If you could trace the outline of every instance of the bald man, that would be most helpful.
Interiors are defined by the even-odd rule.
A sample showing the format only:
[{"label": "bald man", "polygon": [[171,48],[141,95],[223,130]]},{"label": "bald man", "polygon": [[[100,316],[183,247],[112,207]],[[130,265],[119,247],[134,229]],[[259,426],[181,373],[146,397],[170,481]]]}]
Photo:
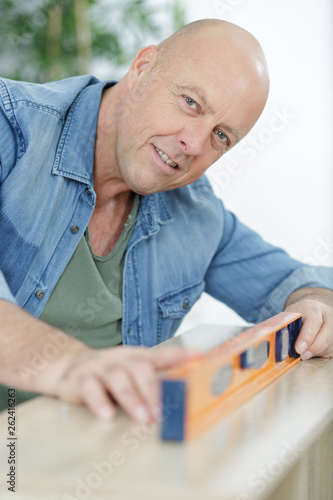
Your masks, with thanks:
[{"label": "bald man", "polygon": [[204,172],[248,133],[262,112],[267,98],[269,83],[265,59],[259,44],[248,32],[232,24],[216,20],[206,20],[189,24],[158,46],[151,45],[140,50],[126,75],[118,82],[101,82],[89,75],[43,85],[1,80],[0,134],[1,176],[0,375],[3,409],[7,403],[7,385],[17,388],[18,402],[37,394],[47,394],[72,403],[85,404],[96,417],[108,419],[115,417],[117,403],[135,420],[156,418],[159,413],[159,389],[157,372],[194,355],[192,351],[169,349],[154,351],[145,349],[173,336],[183,318],[204,291],[230,306],[248,321],[257,322],[285,309],[303,313],[303,326],[296,348],[305,360],[313,356],[333,357],[333,274],[330,268],[305,266],[289,257],[283,250],[271,246],[236,219],[214,195]]}]

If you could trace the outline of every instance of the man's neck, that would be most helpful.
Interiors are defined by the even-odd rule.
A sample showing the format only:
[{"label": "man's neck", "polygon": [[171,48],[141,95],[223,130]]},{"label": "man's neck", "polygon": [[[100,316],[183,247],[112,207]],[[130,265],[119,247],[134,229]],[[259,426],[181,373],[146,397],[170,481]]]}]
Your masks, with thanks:
[{"label": "man's neck", "polygon": [[117,108],[122,96],[122,81],[118,84],[109,88],[103,93],[99,112],[95,143],[93,176],[94,180],[94,189],[96,193],[96,206],[89,223],[90,242],[92,250],[96,255],[107,256],[113,249],[121,234],[125,223],[133,205],[134,195],[123,179],[117,163],[116,154],[116,134],[114,117],[117,112]]},{"label": "man's neck", "polygon": [[94,187],[97,197],[97,207],[101,208],[108,204],[110,200],[120,198],[124,202],[131,197],[132,192],[123,179],[118,167],[116,156],[116,135],[115,124],[116,120],[113,118],[117,112],[117,106],[121,98],[123,82],[121,80],[118,84],[105,90],[102,97],[98,119],[95,144],[94,159]]}]

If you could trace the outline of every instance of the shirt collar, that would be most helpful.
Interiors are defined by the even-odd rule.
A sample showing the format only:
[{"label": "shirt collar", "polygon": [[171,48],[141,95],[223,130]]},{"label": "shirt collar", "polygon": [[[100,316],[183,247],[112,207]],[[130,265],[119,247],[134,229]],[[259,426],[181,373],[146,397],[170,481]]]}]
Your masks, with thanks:
[{"label": "shirt collar", "polygon": [[93,79],[91,83],[80,92],[69,109],[64,128],[60,140],[56,158],[52,173],[70,178],[86,184],[93,184],[93,176],[94,152],[97,124],[98,117],[103,90],[117,83],[116,81],[100,82]]}]

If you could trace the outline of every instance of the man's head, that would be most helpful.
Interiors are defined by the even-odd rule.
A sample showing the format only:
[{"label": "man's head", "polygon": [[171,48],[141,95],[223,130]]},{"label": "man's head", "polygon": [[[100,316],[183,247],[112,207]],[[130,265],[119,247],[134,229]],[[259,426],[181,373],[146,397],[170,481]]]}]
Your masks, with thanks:
[{"label": "man's head", "polygon": [[266,62],[261,47],[253,36],[238,26],[219,20],[202,20],[187,25],[158,46],[151,46],[141,49],[124,78],[110,91],[111,103],[116,106],[112,121],[114,136],[115,164],[126,184],[131,190],[144,194],[177,188],[195,181],[219,158],[248,133],[261,114],[267,99],[269,84]]}]

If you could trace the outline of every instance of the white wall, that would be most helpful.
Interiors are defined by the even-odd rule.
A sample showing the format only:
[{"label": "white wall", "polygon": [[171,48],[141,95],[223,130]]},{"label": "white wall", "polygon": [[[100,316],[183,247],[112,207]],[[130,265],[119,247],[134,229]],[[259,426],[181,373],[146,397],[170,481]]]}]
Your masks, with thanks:
[{"label": "white wall", "polygon": [[[227,207],[236,213],[241,220],[256,230],[267,240],[286,249],[293,257],[306,262],[324,265],[333,265],[333,206],[332,197],[333,175],[333,132],[332,99],[333,67],[332,28],[333,20],[331,0],[197,0],[187,0],[187,18],[189,22],[201,18],[219,18],[233,22],[247,29],[256,36],[263,48],[267,58],[271,79],[271,91],[265,111],[249,135],[209,171],[209,175],[218,195],[222,197]],[[238,316],[208,296],[203,297],[184,320],[181,332],[198,323],[242,323]]]}]

